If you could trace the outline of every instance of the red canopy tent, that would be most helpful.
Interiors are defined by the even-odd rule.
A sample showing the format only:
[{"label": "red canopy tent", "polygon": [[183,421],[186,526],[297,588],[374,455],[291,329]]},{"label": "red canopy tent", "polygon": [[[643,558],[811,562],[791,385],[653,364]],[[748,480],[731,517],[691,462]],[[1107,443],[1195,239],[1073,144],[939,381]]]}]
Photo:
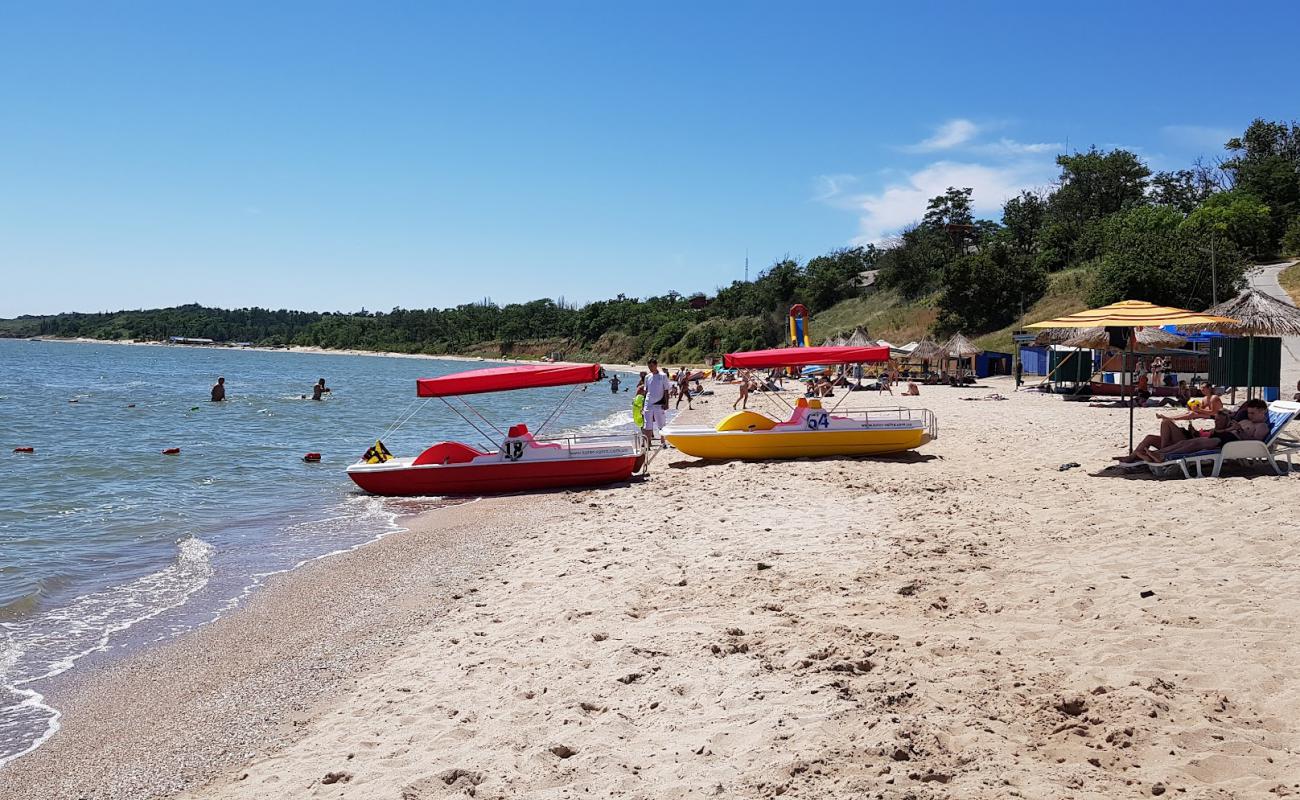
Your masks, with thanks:
[{"label": "red canopy tent", "polygon": [[890,358],[890,349],[885,346],[853,347],[846,346],[825,346],[821,347],[801,347],[781,348],[727,354],[722,358],[726,368],[764,368],[887,362]]},{"label": "red canopy tent", "polygon": [[594,382],[599,379],[601,368],[599,364],[531,364],[499,367],[468,371],[435,378],[417,379],[417,396],[432,398],[524,389],[571,385]]}]

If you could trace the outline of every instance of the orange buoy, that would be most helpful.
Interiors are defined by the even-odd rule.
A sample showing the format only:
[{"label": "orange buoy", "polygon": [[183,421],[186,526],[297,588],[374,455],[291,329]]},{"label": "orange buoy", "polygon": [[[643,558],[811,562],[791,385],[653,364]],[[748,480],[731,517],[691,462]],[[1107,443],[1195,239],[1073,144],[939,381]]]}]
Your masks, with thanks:
[{"label": "orange buoy", "polygon": [[164,449],[161,454],[168,455],[179,455],[181,451],[179,447],[174,447],[172,448]]},{"label": "orange buoy", "polygon": [[317,452],[309,452],[303,456],[303,461],[308,463],[319,462],[321,459],[321,454]]},{"label": "orange buoy", "polygon": [[14,448],[13,452],[18,453],[31,454],[35,452],[34,447],[28,446],[20,446]]}]

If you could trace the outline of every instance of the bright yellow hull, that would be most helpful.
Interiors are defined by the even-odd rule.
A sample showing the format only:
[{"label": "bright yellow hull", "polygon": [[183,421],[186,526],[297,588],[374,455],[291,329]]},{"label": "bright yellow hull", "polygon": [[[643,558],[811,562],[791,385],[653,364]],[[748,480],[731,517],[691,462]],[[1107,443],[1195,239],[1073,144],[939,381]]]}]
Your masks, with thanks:
[{"label": "bright yellow hull", "polygon": [[710,429],[674,430],[670,428],[663,431],[664,438],[682,453],[706,459],[778,459],[846,455],[877,455],[901,452],[914,449],[926,443],[930,438],[923,428],[886,428],[863,430],[790,431],[784,432],[758,430],[750,431],[715,431]]}]

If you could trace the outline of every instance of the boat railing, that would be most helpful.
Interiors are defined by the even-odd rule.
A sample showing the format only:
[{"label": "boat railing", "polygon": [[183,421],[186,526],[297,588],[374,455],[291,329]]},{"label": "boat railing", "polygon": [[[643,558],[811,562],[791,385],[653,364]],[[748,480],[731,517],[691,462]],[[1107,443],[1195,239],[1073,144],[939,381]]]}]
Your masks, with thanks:
[{"label": "boat railing", "polygon": [[863,420],[869,423],[907,422],[920,425],[931,439],[936,439],[938,435],[937,417],[931,410],[924,408],[918,408],[897,406],[861,410],[833,412],[832,416],[840,416]]},{"label": "boat railing", "polygon": [[604,446],[626,446],[631,448],[631,455],[640,455],[644,450],[644,439],[640,431],[632,432],[625,432],[601,434],[586,434],[582,433],[566,434],[559,434],[535,438],[533,441],[538,445],[547,445],[556,444],[565,449],[568,455],[573,456],[576,449]]}]

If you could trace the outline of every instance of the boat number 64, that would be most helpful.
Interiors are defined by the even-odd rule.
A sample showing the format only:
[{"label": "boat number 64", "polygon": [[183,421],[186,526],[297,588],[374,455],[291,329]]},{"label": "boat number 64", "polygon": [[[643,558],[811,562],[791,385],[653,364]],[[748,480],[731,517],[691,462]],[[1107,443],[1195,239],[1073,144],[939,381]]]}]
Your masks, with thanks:
[{"label": "boat number 64", "polygon": [[828,412],[819,412],[809,413],[806,418],[806,424],[809,429],[825,428],[829,428],[829,417]]},{"label": "boat number 64", "polygon": [[516,461],[523,457],[524,449],[524,442],[520,441],[510,441],[508,440],[503,443],[503,454],[506,459],[512,461]]}]

